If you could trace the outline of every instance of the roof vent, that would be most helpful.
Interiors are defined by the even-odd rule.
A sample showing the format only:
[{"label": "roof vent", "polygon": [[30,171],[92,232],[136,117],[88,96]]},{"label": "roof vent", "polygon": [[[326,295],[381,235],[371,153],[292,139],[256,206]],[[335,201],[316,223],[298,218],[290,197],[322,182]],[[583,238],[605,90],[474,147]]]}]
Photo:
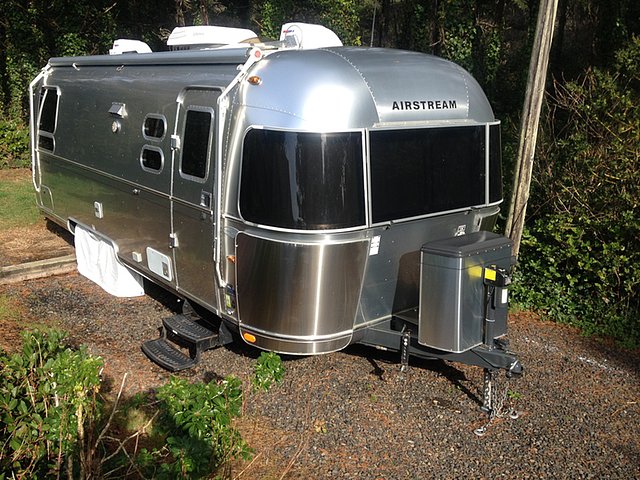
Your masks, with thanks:
[{"label": "roof vent", "polygon": [[210,48],[218,48],[230,45],[236,45],[240,43],[249,43],[257,41],[257,36],[253,31],[246,29],[216,26],[190,26],[188,27],[176,27],[169,36],[167,43],[171,50],[196,50]]},{"label": "roof vent", "polygon": [[313,49],[320,48],[342,46],[343,44],[335,33],[331,30],[323,26],[315,24],[297,23],[291,23],[283,24],[281,31],[280,40],[285,43],[285,48]]},{"label": "roof vent", "polygon": [[136,40],[126,39],[118,39],[114,41],[113,46],[109,51],[109,55],[115,55],[129,53],[151,53],[150,47],[144,42]]}]

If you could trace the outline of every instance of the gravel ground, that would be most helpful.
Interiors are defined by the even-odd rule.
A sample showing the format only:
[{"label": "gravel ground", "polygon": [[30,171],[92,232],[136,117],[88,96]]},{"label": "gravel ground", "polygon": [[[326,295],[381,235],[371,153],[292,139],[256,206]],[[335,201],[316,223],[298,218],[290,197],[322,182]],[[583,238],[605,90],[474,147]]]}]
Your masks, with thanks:
[{"label": "gravel ground", "polygon": [[[479,410],[482,370],[438,361],[413,361],[409,371],[401,374],[397,356],[356,345],[338,353],[315,357],[285,358],[285,381],[265,393],[248,393],[239,427],[255,451],[254,462],[235,465],[236,479],[283,478],[294,479],[327,478],[393,479],[460,478],[640,478],[640,384],[638,351],[621,351],[606,342],[583,338],[572,329],[539,320],[531,314],[513,314],[509,324],[512,350],[518,352],[526,370],[522,378],[500,385],[509,392],[506,403],[520,413],[519,419],[497,418],[481,438],[472,433],[487,420]],[[116,390],[125,372],[130,373],[125,392],[151,391],[168,380],[170,374],[149,362],[139,349],[143,341],[157,336],[161,318],[177,306],[173,298],[152,287],[148,296],[134,299],[114,299],[77,273],[0,287],[0,294],[22,308],[29,319],[55,325],[69,331],[74,342],[87,344],[91,352],[105,358],[105,380]],[[234,373],[248,384],[258,351],[236,344],[205,353],[201,365],[180,375],[204,381]],[[21,325],[5,321],[0,327],[0,345],[11,349]]]}]

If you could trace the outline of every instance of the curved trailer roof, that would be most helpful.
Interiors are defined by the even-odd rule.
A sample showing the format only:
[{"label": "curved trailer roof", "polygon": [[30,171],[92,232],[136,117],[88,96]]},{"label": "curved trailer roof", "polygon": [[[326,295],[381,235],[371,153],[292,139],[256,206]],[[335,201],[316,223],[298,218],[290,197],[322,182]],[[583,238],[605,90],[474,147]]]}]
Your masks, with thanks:
[{"label": "curved trailer roof", "polygon": [[[253,63],[247,71],[247,77],[254,76],[260,80],[254,83],[242,82],[239,93],[233,102],[254,109],[253,124],[267,123],[267,111],[272,121],[280,116],[282,127],[326,130],[352,128],[398,126],[408,127],[426,122],[490,122],[494,120],[493,112],[481,88],[469,73],[454,63],[434,56],[415,52],[379,48],[339,47],[305,50],[286,49],[274,50],[243,47],[237,48],[153,53],[54,58],[49,61],[49,66],[55,69],[70,67],[81,76],[83,67],[113,66],[126,77],[126,67],[175,67],[171,71],[172,80],[177,81],[184,67],[186,85],[188,81],[188,66],[225,65],[243,65],[248,62]],[[261,115],[256,109],[265,111]]]}]

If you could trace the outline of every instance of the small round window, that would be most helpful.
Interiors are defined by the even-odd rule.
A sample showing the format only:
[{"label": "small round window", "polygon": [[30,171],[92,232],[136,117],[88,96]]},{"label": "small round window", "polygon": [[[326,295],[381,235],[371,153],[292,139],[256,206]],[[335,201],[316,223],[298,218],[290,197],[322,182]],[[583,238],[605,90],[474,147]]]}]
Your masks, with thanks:
[{"label": "small round window", "polygon": [[143,130],[143,134],[146,139],[157,140],[161,139],[164,137],[166,130],[166,120],[163,116],[157,115],[148,115],[144,121]]}]

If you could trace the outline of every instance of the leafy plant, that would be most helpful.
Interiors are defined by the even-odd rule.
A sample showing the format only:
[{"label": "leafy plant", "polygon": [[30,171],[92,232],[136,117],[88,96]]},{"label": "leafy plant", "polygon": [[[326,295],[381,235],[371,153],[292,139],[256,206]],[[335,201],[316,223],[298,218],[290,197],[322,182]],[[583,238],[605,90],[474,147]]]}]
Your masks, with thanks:
[{"label": "leafy plant", "polygon": [[507,398],[509,398],[511,400],[518,400],[522,398],[522,394],[519,392],[511,390],[508,390],[507,393]]},{"label": "leafy plant", "polygon": [[271,387],[273,383],[279,383],[282,379],[284,375],[284,367],[281,359],[279,355],[273,352],[262,352],[256,362],[254,369],[254,374],[252,381],[255,389],[267,391]]},{"label": "leafy plant", "polygon": [[556,95],[550,102],[547,123],[542,140],[532,196],[532,214],[523,241],[514,298],[524,307],[538,309],[559,321],[576,325],[585,332],[612,336],[628,346],[638,345],[640,341],[640,212],[640,100],[640,38],[634,38],[617,56],[617,62],[611,71],[591,70],[579,81],[556,85]]},{"label": "leafy plant", "polygon": [[158,449],[144,450],[137,459],[142,468],[155,478],[201,478],[209,475],[231,459],[250,457],[250,450],[238,431],[232,426],[233,419],[240,416],[242,405],[242,384],[236,377],[228,377],[220,382],[213,381],[207,384],[191,383],[184,379],[172,377],[169,383],[159,388],[157,395],[163,414],[157,427],[166,437],[166,446]]},{"label": "leafy plant", "polygon": [[0,168],[24,168],[30,166],[29,145],[29,129],[25,122],[19,119],[15,119],[0,117]]},{"label": "leafy plant", "polygon": [[89,355],[85,348],[71,349],[64,345],[65,334],[55,330],[24,332],[22,351],[12,355],[0,354],[0,442],[3,446],[0,456],[0,470],[11,476],[19,478],[43,478],[50,475],[59,476],[64,469],[70,474],[78,469],[83,479],[86,462],[82,445],[85,435],[85,424],[94,420],[99,413],[95,395],[100,385],[99,371],[102,365],[101,359]]}]

